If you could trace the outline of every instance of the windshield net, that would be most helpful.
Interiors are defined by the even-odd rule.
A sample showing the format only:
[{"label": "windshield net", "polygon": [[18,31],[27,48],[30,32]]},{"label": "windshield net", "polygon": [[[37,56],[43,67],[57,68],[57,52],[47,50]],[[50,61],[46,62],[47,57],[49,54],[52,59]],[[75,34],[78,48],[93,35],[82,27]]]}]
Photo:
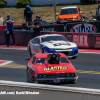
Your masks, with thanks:
[{"label": "windshield net", "polygon": [[[46,60],[48,63],[48,58],[38,58],[36,64],[44,64]],[[61,63],[69,63],[67,59],[65,58],[67,57],[61,57],[60,60]]]},{"label": "windshield net", "polygon": [[77,14],[78,12],[77,13],[77,8],[68,8],[66,9],[62,9],[60,13],[60,15],[71,14]]},{"label": "windshield net", "polygon": [[68,41],[67,38],[66,38],[63,36],[43,36],[45,37],[41,37],[42,42],[53,41]]}]

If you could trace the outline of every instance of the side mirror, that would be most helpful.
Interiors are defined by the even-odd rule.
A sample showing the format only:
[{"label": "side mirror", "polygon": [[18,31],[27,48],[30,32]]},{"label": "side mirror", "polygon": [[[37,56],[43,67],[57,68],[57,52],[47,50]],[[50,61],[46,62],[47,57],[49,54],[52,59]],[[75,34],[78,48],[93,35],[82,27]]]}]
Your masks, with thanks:
[{"label": "side mirror", "polygon": [[82,11],[81,11],[78,13],[82,14]]},{"label": "side mirror", "polygon": [[60,13],[56,13],[56,16],[60,15],[58,14]]}]

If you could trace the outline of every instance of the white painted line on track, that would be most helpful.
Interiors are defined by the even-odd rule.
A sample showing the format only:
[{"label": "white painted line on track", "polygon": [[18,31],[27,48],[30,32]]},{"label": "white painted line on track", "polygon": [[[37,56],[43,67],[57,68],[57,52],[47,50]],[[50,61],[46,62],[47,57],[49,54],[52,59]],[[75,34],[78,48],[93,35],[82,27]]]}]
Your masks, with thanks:
[{"label": "white painted line on track", "polygon": [[0,65],[1,66],[6,65],[12,62],[14,61],[12,61],[0,60],[1,61],[7,61],[1,64]]},{"label": "white painted line on track", "polygon": [[27,50],[27,48],[21,48],[23,49],[17,48],[19,49],[11,48],[0,48],[0,49],[4,49],[15,50]]},{"label": "white painted line on track", "polygon": [[84,53],[95,54],[100,54],[100,53],[88,52],[78,52],[80,53]]},{"label": "white painted line on track", "polygon": [[[13,50],[27,50],[27,48],[0,48],[0,49],[4,49]],[[85,53],[96,54],[100,54],[100,53],[92,52],[77,52],[80,53]],[[83,49],[83,51],[84,51],[84,50]]]},{"label": "white painted line on track", "polygon": [[36,89],[34,88],[39,89],[51,90],[55,90],[60,91],[58,90],[63,91],[67,91],[78,92],[85,93],[96,94],[100,94],[100,89],[84,88],[78,87],[68,87],[66,86],[67,87],[63,86],[47,85],[41,84],[30,83],[20,82],[8,81],[4,80],[0,80],[0,85],[3,86],[12,86],[23,87],[32,88]]}]

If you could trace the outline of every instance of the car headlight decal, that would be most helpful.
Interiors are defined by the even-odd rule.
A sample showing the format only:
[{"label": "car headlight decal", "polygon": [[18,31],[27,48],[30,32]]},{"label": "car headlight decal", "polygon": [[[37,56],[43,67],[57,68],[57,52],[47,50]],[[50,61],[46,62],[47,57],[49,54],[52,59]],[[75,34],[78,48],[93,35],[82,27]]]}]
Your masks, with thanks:
[{"label": "car headlight decal", "polygon": [[43,78],[46,78],[48,76],[45,74],[44,73]]},{"label": "car headlight decal", "polygon": [[38,78],[42,78],[43,77],[41,73],[40,75],[39,73]]},{"label": "car headlight decal", "polygon": [[78,19],[79,17],[78,15],[77,17],[73,17],[74,19]]}]

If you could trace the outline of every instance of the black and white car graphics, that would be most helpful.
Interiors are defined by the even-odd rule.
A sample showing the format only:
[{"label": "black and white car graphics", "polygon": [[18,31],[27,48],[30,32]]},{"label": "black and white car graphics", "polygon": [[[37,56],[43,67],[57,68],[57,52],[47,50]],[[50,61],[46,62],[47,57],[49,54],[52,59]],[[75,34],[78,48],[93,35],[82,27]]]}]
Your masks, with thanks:
[{"label": "black and white car graphics", "polygon": [[67,38],[66,39],[63,35],[53,34],[48,34],[46,35],[41,35],[34,38],[29,41],[27,48],[30,53],[30,55],[38,53],[46,53],[44,52],[49,53],[63,53],[69,58],[74,58],[78,57],[78,48],[76,44],[72,42],[69,42]]}]

